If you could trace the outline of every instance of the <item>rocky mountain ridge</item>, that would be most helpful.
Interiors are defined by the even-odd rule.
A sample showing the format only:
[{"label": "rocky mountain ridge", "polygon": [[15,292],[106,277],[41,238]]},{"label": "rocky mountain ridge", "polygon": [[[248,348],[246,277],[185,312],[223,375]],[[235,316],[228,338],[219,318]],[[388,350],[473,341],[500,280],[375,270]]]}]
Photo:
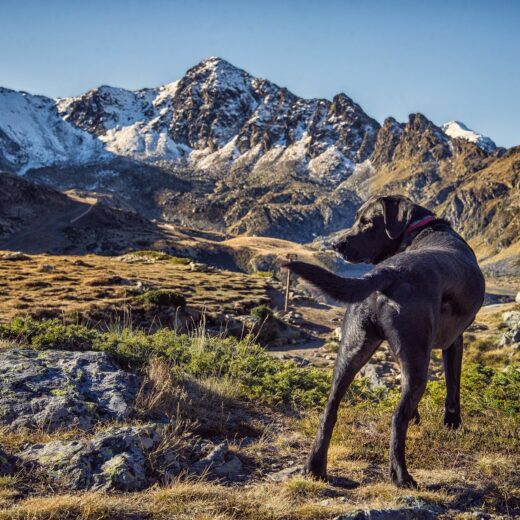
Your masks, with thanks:
[{"label": "rocky mountain ridge", "polygon": [[[405,124],[388,117],[381,126],[344,93],[331,100],[303,99],[269,81],[254,77],[219,58],[208,58],[188,71],[181,80],[159,87],[135,91],[103,86],[76,97],[55,100],[2,89],[0,93],[0,170],[24,175],[28,180],[98,198],[115,207],[179,225],[241,234],[270,236],[305,242],[350,225],[357,208],[367,196],[378,193],[401,192],[449,217],[480,247],[484,256],[494,256],[515,243],[518,183],[515,171],[517,148],[506,152],[488,139],[455,121],[439,127],[421,114],[412,114]],[[499,190],[499,196],[513,216],[503,236],[500,216],[490,208]],[[501,170],[500,187],[495,187],[494,169]],[[470,182],[470,194],[461,198]]]}]

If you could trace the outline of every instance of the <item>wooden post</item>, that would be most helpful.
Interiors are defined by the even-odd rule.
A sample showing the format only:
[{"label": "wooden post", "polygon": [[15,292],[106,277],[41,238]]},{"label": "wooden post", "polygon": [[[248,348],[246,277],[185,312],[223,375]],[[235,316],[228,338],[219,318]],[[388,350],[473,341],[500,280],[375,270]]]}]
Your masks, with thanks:
[{"label": "wooden post", "polygon": [[[286,288],[285,292],[285,296],[284,313],[288,312],[289,298],[290,281],[291,273],[290,269],[288,266],[287,271]],[[286,257],[288,260],[293,261],[297,259],[297,255],[295,254],[287,254]]]}]

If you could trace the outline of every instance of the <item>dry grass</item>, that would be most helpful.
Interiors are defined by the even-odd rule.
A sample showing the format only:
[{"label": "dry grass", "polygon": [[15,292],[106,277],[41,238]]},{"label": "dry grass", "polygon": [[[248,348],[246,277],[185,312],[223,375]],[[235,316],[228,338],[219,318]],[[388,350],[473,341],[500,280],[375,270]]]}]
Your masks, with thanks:
[{"label": "dry grass", "polygon": [[[95,321],[102,318],[106,321],[131,315],[131,307],[139,305],[131,291],[138,281],[148,287],[180,292],[186,297],[189,307],[201,311],[205,309],[208,314],[234,314],[238,308],[249,308],[269,301],[266,279],[229,271],[203,272],[194,272],[187,266],[178,262],[136,263],[126,263],[114,258],[89,255],[80,257],[66,256],[32,255],[30,261],[16,262],[0,259],[0,317],[6,321],[17,316],[51,317],[74,316]],[[52,271],[47,272],[43,266],[52,266]]]}]

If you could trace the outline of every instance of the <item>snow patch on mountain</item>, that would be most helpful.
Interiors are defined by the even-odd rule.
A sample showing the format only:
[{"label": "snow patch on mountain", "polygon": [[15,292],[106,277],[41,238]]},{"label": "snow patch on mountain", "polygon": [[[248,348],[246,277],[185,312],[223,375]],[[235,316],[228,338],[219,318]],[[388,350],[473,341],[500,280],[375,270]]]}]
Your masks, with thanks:
[{"label": "snow patch on mountain", "polygon": [[495,143],[488,137],[468,128],[464,123],[457,121],[451,121],[441,126],[442,131],[451,138],[462,138],[475,144],[488,153],[493,153],[497,148]]},{"label": "snow patch on mountain", "polygon": [[0,134],[11,146],[3,146],[0,152],[0,157],[5,167],[22,174],[29,169],[59,164],[83,164],[94,160],[101,161],[107,157],[102,145],[90,134],[70,124],[61,117],[56,108],[54,100],[41,96],[37,96],[0,87]]}]

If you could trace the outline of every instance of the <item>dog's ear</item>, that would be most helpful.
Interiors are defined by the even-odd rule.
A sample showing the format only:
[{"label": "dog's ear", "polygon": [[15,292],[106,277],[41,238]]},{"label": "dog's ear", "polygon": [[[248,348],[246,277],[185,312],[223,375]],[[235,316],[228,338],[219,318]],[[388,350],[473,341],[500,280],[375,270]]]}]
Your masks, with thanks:
[{"label": "dog's ear", "polygon": [[389,238],[396,239],[404,233],[411,220],[413,204],[410,200],[405,197],[397,196],[389,196],[385,197],[381,197],[380,200],[383,210],[383,215],[386,232]]}]

